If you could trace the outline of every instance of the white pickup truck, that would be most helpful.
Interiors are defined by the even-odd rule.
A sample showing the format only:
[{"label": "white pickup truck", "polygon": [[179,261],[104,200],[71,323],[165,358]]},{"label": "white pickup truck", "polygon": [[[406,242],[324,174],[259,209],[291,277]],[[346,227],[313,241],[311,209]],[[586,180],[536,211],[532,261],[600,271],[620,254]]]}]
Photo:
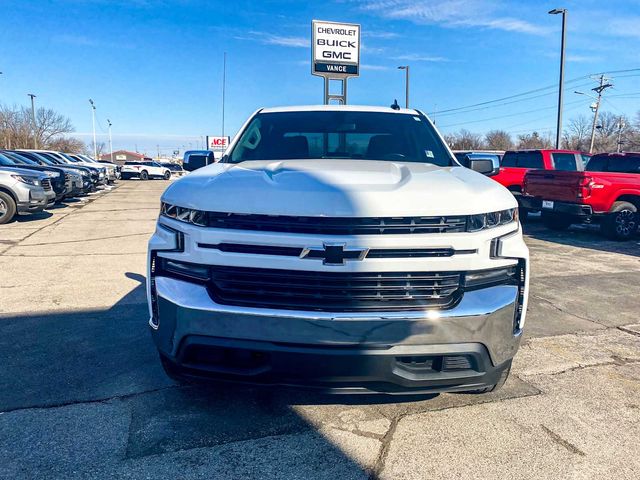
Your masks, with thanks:
[{"label": "white pickup truck", "polygon": [[313,106],[261,109],[250,117],[218,163],[201,168],[173,183],[164,193],[156,231],[150,240],[147,290],[151,331],[166,373],[174,379],[207,378],[226,381],[314,387],[328,392],[378,392],[392,394],[455,391],[488,392],[503,385],[523,332],[528,292],[528,251],[523,241],[514,197],[503,187],[486,176],[496,172],[491,160],[471,160],[469,168],[461,167],[428,118],[418,110],[347,106]]}]

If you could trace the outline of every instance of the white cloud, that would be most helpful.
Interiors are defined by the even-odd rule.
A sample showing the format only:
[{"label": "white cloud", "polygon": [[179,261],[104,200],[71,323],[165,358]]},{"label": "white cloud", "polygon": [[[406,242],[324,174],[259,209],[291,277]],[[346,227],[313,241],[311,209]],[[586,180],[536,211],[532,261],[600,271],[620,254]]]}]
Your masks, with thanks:
[{"label": "white cloud", "polygon": [[361,47],[361,51],[367,53],[375,55],[378,55],[384,53],[387,49],[384,47],[372,47],[367,44],[363,43],[362,43]]},{"label": "white cloud", "polygon": [[260,41],[258,42],[268,45],[272,45],[299,48],[310,48],[310,40],[305,37],[287,36],[277,35],[265,32],[251,31],[245,36],[240,35],[233,37],[240,40]]},{"label": "white cloud", "polygon": [[611,35],[626,37],[640,38],[640,16],[632,16],[623,18],[619,17],[610,19],[606,24],[607,26],[606,31]]},{"label": "white cloud", "polygon": [[366,31],[362,31],[362,36],[366,38],[386,39],[390,39],[399,37],[399,34],[389,31],[368,31],[364,30]]},{"label": "white cloud", "polygon": [[581,63],[589,63],[598,62],[602,61],[602,58],[593,56],[579,55],[567,55],[566,59],[568,62]]},{"label": "white cloud", "polygon": [[550,30],[520,19],[500,15],[500,5],[495,2],[490,2],[478,0],[433,0],[429,1],[411,0],[357,0],[362,10],[387,18],[407,20],[419,24],[437,25],[450,28],[465,27],[477,27],[531,34],[545,34]]},{"label": "white cloud", "polygon": [[378,65],[373,65],[363,64],[359,66],[362,70],[375,71],[383,71],[390,70],[390,67],[386,66]]},{"label": "white cloud", "polygon": [[428,56],[417,54],[407,54],[396,57],[397,60],[402,60],[418,62],[446,62],[450,61],[447,58],[439,56]]}]

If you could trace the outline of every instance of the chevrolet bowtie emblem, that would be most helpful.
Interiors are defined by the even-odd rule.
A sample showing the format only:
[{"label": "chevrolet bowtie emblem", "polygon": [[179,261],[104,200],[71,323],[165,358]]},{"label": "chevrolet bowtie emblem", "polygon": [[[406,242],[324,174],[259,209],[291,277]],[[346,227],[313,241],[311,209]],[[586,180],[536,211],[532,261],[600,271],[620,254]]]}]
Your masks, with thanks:
[{"label": "chevrolet bowtie emblem", "polygon": [[323,247],[308,247],[303,249],[300,255],[300,258],[305,259],[322,259],[324,265],[340,266],[345,264],[345,260],[363,260],[366,256],[369,249],[365,248],[346,248],[346,243],[323,243]]}]

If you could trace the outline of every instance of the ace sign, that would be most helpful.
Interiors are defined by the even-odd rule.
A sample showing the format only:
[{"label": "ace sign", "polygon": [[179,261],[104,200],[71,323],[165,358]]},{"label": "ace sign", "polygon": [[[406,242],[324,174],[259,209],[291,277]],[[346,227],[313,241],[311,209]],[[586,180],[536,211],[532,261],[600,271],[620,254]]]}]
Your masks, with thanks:
[{"label": "ace sign", "polygon": [[227,147],[229,143],[229,138],[231,137],[225,136],[223,137],[219,136],[207,136],[207,149],[217,151],[224,151]]},{"label": "ace sign", "polygon": [[343,78],[359,75],[360,33],[360,25],[356,24],[338,23],[312,20],[312,74],[332,78]]}]

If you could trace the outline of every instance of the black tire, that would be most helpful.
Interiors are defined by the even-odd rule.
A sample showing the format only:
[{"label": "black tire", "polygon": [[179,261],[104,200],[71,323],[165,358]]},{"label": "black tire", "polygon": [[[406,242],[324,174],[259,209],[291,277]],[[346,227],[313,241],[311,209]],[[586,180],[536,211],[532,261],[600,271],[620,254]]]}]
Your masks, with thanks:
[{"label": "black tire", "polygon": [[528,221],[529,215],[529,210],[520,206],[519,205],[518,210],[519,219],[521,223],[525,223]]},{"label": "black tire", "polygon": [[15,202],[12,196],[7,193],[0,191],[0,224],[5,224],[11,221],[15,217],[17,207]]},{"label": "black tire", "polygon": [[139,176],[140,180],[141,180],[145,181],[149,179],[149,175],[147,171],[145,170],[144,170],[140,172]]},{"label": "black tire", "polygon": [[634,204],[624,201],[616,201],[613,205],[609,212],[602,221],[601,226],[602,232],[609,238],[616,240],[622,241],[631,239],[636,233],[638,229],[639,220],[638,209]]},{"label": "black tire", "polygon": [[512,363],[512,361],[509,361],[507,368],[503,370],[499,379],[497,383],[491,386],[466,392],[467,393],[480,394],[484,394],[496,391],[500,389],[506,382],[509,376]]},{"label": "black tire", "polygon": [[164,356],[160,354],[160,358],[161,364],[166,375],[171,379],[175,381],[180,384],[185,384],[190,383],[184,375],[179,367]]},{"label": "black tire", "polygon": [[568,229],[572,222],[572,218],[566,215],[548,212],[542,212],[542,221],[545,226],[551,230],[560,231]]},{"label": "black tire", "polygon": [[171,172],[170,171],[166,171],[163,176],[164,180],[169,180],[171,176]]}]

